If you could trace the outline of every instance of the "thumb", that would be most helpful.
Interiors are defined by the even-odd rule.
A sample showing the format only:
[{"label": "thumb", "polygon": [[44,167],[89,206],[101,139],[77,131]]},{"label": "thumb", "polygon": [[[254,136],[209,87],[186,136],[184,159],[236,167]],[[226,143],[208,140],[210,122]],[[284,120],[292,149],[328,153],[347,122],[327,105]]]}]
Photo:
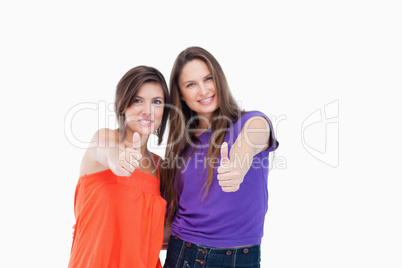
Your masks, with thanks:
[{"label": "thumb", "polygon": [[221,166],[226,165],[230,163],[230,161],[228,157],[228,146],[227,142],[224,142],[221,147],[221,160],[220,164]]},{"label": "thumb", "polygon": [[139,151],[140,151],[141,143],[140,145],[141,138],[140,140],[140,136],[136,131],[133,135],[133,148],[138,150]]}]

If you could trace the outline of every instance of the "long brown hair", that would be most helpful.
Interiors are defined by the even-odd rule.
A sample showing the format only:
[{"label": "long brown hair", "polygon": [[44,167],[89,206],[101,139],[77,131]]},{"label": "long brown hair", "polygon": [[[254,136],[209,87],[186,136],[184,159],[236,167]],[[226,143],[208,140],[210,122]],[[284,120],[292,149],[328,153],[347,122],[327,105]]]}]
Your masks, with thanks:
[{"label": "long brown hair", "polygon": [[[162,187],[165,197],[169,203],[168,219],[172,220],[176,212],[178,205],[178,200],[175,191],[176,187],[175,178],[180,173],[178,165],[181,156],[185,154],[190,148],[190,142],[198,140],[194,132],[189,130],[195,129],[198,124],[198,120],[193,120],[198,114],[190,109],[187,105],[181,98],[181,90],[179,84],[179,80],[183,67],[189,62],[196,59],[203,61],[210,70],[217,93],[219,105],[217,109],[213,112],[212,118],[226,118],[235,122],[243,114],[230,92],[226,78],[220,65],[213,55],[204,49],[199,47],[189,47],[180,53],[176,59],[170,77],[170,98],[173,106],[177,107],[179,113],[174,109],[170,109],[169,134],[165,157],[169,167],[164,170],[164,178]],[[228,120],[215,120],[211,119],[211,128],[214,133],[209,143],[206,159],[207,171],[207,180],[202,190],[205,190],[204,197],[208,194],[213,178],[214,167],[218,164],[213,162],[209,159],[217,159],[220,153],[219,149],[223,142],[228,125]],[[190,139],[185,138],[190,136]]]},{"label": "long brown hair", "polygon": [[156,131],[156,135],[158,136],[158,145],[160,145],[162,141],[164,132],[166,128],[168,116],[168,111],[169,95],[166,81],[161,73],[156,68],[145,66],[138,66],[131,69],[122,77],[117,86],[115,100],[115,111],[119,127],[120,139],[121,141],[125,139],[125,113],[126,111],[134,101],[142,85],[146,83],[157,83],[161,85],[164,95],[164,101],[165,105],[161,123],[159,127]]}]

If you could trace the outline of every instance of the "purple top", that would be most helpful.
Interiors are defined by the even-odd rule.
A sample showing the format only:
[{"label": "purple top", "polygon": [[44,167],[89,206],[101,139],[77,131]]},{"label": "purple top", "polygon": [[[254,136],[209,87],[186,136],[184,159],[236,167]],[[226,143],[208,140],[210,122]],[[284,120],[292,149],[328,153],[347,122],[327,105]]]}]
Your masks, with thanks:
[{"label": "purple top", "polygon": [[[224,248],[260,244],[263,234],[264,221],[268,206],[268,193],[267,184],[269,164],[269,152],[275,150],[279,143],[273,144],[274,136],[271,122],[265,114],[257,111],[252,111],[245,114],[234,124],[230,128],[226,134],[224,141],[228,143],[229,151],[236,140],[247,120],[258,115],[266,118],[269,123],[271,130],[270,145],[268,149],[254,156],[253,162],[238,191],[234,192],[223,192],[217,181],[217,170],[215,169],[212,183],[208,194],[203,200],[204,192],[203,187],[207,178],[207,169],[203,173],[204,159],[208,151],[209,140],[212,135],[211,130],[205,132],[198,137],[202,146],[196,150],[192,157],[185,163],[177,191],[179,202],[177,215],[172,224],[172,235],[177,235],[181,240],[205,246]],[[192,152],[192,147],[187,154]]]}]

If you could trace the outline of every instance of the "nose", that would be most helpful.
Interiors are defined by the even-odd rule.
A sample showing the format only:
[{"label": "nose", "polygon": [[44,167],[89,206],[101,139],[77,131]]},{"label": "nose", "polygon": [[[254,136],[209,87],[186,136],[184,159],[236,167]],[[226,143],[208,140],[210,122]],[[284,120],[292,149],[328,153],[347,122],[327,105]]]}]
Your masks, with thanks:
[{"label": "nose", "polygon": [[203,96],[208,94],[208,90],[207,86],[203,83],[198,84],[200,85],[199,88],[199,94]]},{"label": "nose", "polygon": [[150,116],[152,111],[152,106],[150,102],[148,104],[147,102],[144,106],[142,113],[144,115]]}]

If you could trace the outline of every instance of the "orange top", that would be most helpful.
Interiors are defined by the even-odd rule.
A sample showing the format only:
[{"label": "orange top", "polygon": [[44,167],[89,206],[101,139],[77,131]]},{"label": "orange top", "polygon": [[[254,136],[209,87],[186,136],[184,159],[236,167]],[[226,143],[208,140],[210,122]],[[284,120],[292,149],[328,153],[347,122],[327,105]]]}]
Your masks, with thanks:
[{"label": "orange top", "polygon": [[76,224],[68,268],[87,268],[91,267],[102,268],[123,268],[127,267],[146,268],[162,268],[159,258],[159,254],[162,247],[165,215],[166,209],[166,201],[160,196],[159,179],[136,169],[130,177],[121,177],[116,175],[110,169],[80,177],[75,191],[75,212]]}]

